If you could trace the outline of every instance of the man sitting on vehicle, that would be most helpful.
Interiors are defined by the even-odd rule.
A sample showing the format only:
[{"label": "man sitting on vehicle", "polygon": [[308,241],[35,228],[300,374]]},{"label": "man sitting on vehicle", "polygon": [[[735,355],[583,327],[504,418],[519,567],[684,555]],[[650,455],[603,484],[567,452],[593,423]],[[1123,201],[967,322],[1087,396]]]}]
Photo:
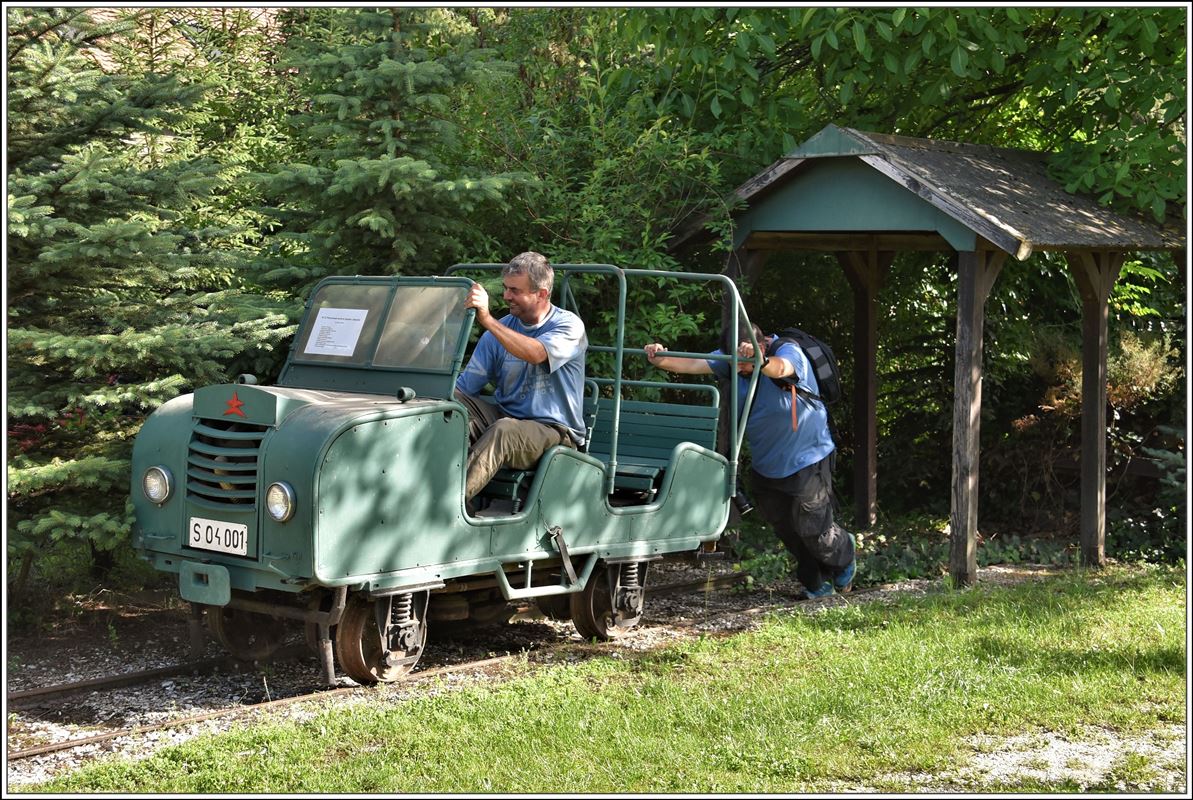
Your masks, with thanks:
[{"label": "man sitting on vehicle", "polygon": [[[511,313],[499,319],[490,314],[488,293],[480,283],[472,285],[464,307],[476,309],[476,321],[485,329],[456,384],[456,397],[469,409],[469,447],[465,495],[469,503],[501,468],[531,469],[547,449],[558,444],[576,449],[584,444],[583,389],[587,343],[585,327],[579,316],[551,304],[554,271],[545,257],[533,251],[515,256],[503,270],[503,298]],[[492,402],[477,395],[490,382],[494,387]]]}]

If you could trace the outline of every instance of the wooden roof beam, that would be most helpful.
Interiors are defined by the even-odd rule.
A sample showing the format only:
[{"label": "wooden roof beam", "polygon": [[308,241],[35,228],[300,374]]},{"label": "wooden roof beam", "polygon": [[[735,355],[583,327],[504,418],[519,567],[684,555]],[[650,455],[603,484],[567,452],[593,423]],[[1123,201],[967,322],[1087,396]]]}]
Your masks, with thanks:
[{"label": "wooden roof beam", "polygon": [[902,233],[890,232],[835,232],[829,233],[782,231],[753,231],[746,240],[743,247],[750,250],[775,250],[854,251],[953,251],[953,247],[939,234],[931,231]]}]

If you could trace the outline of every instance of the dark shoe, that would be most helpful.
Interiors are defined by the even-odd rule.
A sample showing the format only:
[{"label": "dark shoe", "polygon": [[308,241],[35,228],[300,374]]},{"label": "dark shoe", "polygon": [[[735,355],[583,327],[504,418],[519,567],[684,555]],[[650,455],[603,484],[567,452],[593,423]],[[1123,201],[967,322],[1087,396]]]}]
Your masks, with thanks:
[{"label": "dark shoe", "polygon": [[795,595],[795,599],[800,601],[804,600],[819,599],[834,594],[833,582],[826,581],[817,589],[813,590],[803,589]]},{"label": "dark shoe", "polygon": [[739,515],[743,517],[751,512],[755,507],[750,498],[743,492],[739,491],[733,498],[733,502]]},{"label": "dark shoe", "polygon": [[856,559],[847,566],[843,572],[833,578],[833,585],[836,591],[840,593],[846,593],[852,590],[851,584],[856,572]]}]

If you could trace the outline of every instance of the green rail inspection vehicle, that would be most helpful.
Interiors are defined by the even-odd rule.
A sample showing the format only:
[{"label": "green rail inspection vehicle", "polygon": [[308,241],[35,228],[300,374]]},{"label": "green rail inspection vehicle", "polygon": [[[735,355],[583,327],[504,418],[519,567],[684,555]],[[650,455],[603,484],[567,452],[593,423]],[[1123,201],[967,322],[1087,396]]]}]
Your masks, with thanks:
[{"label": "green rail inspection vehicle", "polygon": [[[302,622],[329,684],[336,681],[336,665],[356,682],[392,681],[411,671],[426,645],[428,625],[451,620],[496,621],[514,601],[533,600],[548,617],[572,620],[582,637],[608,639],[632,627],[642,616],[647,565],[668,554],[695,553],[719,539],[727,523],[745,423],[738,415],[737,381],[728,381],[729,441],[724,455],[716,449],[720,397],[715,385],[623,380],[623,359],[645,353],[624,348],[627,280],[719,282],[740,323],[746,319],[735,285],[725,276],[636,270],[603,265],[557,265],[559,303],[580,313],[576,296],[617,297],[615,341],[588,348],[585,413],[589,441],[579,451],[557,445],[531,471],[502,470],[482,493],[487,507],[470,514],[463,496],[468,437],[466,409],[452,394],[472,333],[474,311],[463,306],[473,280],[463,274],[500,270],[498,264],[460,264],[440,277],[332,277],[314,287],[277,385],[262,385],[251,375],[175,398],[151,414],[136,438],[133,457],[134,545],[155,568],[178,574],[180,596],[191,604],[191,646],[201,647],[203,614],[213,635],[232,655],[248,660],[265,659],[285,641],[286,619]],[[607,374],[593,374],[594,364],[608,365]],[[736,353],[718,357],[737,367]]]}]

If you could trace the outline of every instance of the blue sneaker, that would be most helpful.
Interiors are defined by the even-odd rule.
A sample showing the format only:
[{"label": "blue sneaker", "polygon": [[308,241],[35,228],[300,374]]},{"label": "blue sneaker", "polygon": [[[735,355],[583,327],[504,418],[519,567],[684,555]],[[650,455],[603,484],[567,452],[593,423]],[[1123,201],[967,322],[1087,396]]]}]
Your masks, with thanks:
[{"label": "blue sneaker", "polygon": [[804,589],[797,596],[798,600],[816,599],[828,596],[834,594],[833,582],[825,581],[819,588],[814,590]]},{"label": "blue sneaker", "polygon": [[847,566],[843,572],[833,578],[833,585],[837,592],[845,593],[851,591],[851,584],[856,571],[856,558]]}]

